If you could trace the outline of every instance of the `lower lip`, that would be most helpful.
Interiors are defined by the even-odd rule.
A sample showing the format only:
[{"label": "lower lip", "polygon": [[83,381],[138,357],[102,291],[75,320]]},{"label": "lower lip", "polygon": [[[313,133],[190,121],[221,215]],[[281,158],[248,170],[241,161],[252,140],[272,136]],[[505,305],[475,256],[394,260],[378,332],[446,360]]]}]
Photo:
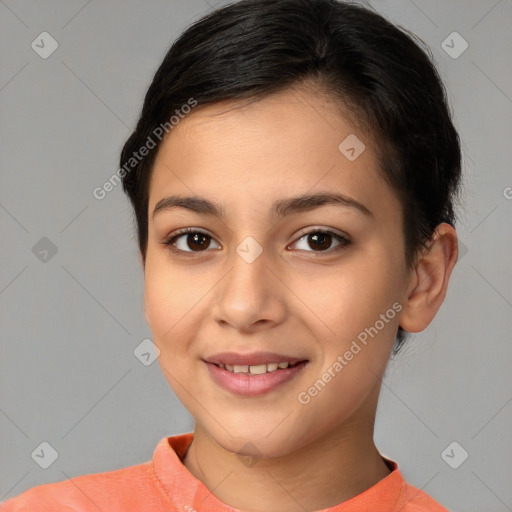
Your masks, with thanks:
[{"label": "lower lip", "polygon": [[294,378],[306,365],[308,361],[303,361],[292,367],[277,370],[263,374],[256,375],[230,372],[212,363],[206,363],[211,377],[221,387],[235,394],[247,396],[258,396],[269,392],[275,389]]}]

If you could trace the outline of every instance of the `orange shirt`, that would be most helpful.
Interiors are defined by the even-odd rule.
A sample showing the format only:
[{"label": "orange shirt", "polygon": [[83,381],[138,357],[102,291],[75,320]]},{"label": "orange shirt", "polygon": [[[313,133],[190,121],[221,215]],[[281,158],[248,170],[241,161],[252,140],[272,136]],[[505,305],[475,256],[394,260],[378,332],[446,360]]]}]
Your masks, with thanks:
[{"label": "orange shirt", "polygon": [[[193,438],[193,432],[164,438],[157,444],[151,461],[112,471],[79,476],[65,481],[36,486],[5,502],[0,507],[1,512],[189,512],[238,512],[238,510],[225,504],[218,499],[197,479],[186,469],[181,460]],[[362,493],[342,503],[319,512],[449,512],[428,495],[405,482],[395,462],[391,461],[392,473]]]}]

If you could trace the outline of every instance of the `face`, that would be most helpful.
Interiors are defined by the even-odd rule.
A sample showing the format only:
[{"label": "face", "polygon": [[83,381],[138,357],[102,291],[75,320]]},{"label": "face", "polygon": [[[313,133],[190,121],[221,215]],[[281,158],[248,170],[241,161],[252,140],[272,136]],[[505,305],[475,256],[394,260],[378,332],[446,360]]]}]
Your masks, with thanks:
[{"label": "face", "polygon": [[[198,107],[179,123],[162,143],[153,168],[149,192],[148,241],[145,265],[145,314],[156,344],[160,350],[159,363],[170,385],[201,428],[223,448],[236,453],[248,442],[264,456],[280,456],[328,435],[341,435],[352,423],[372,424],[377,391],[398,329],[400,305],[406,285],[402,216],[397,196],[379,176],[375,146],[347,120],[333,102],[299,89],[290,89],[259,101]],[[366,147],[354,145],[354,137],[338,147],[349,135],[357,137]],[[280,369],[277,363],[292,363]],[[186,201],[193,196],[201,201]]]}]

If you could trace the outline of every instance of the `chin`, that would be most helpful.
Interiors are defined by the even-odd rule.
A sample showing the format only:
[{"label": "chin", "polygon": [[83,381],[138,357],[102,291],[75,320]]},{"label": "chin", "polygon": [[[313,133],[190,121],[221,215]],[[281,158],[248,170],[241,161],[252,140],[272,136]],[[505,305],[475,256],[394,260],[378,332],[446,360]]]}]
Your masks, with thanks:
[{"label": "chin", "polygon": [[[240,425],[236,426],[225,425],[226,430],[231,434],[231,436],[221,428],[216,428],[208,433],[221,448],[242,458],[246,457],[254,459],[281,457],[287,455],[295,450],[299,448],[300,441],[294,436],[294,432],[289,432],[286,428],[279,432],[272,432],[266,424],[264,429],[254,425],[241,430]],[[271,434],[266,433],[270,430]]]}]

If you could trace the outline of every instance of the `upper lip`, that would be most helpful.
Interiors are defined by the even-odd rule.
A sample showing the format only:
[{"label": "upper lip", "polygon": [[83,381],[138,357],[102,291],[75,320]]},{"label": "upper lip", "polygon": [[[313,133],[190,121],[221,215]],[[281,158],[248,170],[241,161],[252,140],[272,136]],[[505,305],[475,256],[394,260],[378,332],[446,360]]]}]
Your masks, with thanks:
[{"label": "upper lip", "polygon": [[205,362],[214,364],[245,365],[251,366],[269,363],[277,363],[286,362],[293,363],[307,360],[304,358],[296,357],[270,352],[258,352],[250,354],[241,354],[233,352],[224,352],[222,353],[218,353],[204,359]]}]

